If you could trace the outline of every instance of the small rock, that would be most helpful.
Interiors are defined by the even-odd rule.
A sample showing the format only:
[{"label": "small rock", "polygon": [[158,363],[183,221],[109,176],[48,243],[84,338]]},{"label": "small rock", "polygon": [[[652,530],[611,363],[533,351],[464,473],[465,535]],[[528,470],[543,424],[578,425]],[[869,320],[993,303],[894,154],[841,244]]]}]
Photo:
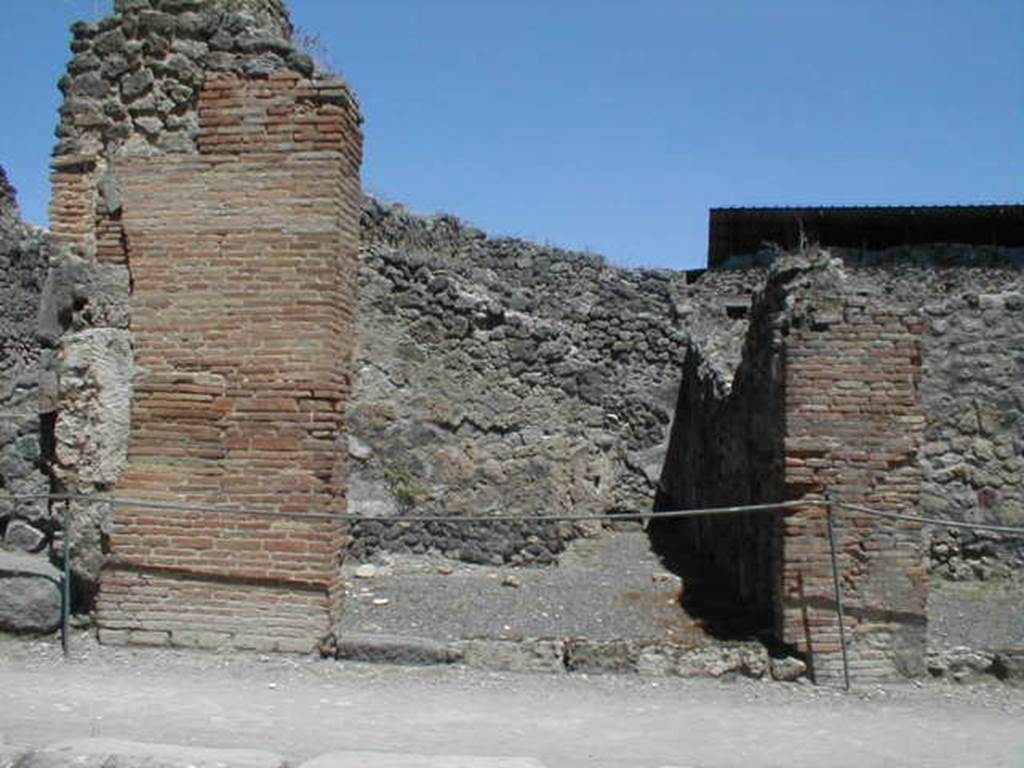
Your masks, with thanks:
[{"label": "small rock", "polygon": [[663,582],[678,581],[679,577],[675,574],[664,572],[658,572],[651,575],[652,581],[656,583]]},{"label": "small rock", "polygon": [[455,569],[449,565],[443,564],[436,567],[437,573],[444,575],[449,575],[453,574]]},{"label": "small rock", "polygon": [[134,117],[134,122],[137,128],[148,136],[156,138],[163,129],[163,123],[159,118],[148,116]]},{"label": "small rock", "polygon": [[384,606],[389,604],[389,598],[375,598],[372,602],[373,605],[378,606]]},{"label": "small rock", "polygon": [[46,535],[31,525],[21,520],[14,520],[8,526],[3,541],[4,548],[34,553],[40,551],[46,543]]},{"label": "small rock", "polygon": [[152,89],[155,79],[151,70],[144,68],[132,73],[122,78],[121,85],[122,93],[127,100],[133,100],[146,94]]},{"label": "small rock", "polygon": [[378,575],[378,570],[375,565],[367,563],[359,566],[355,571],[355,577],[361,579],[371,579]]},{"label": "small rock", "polygon": [[366,443],[357,437],[350,434],[348,437],[348,451],[350,456],[360,461],[364,461],[368,459],[372,456],[373,452],[372,448]]},{"label": "small rock", "polygon": [[518,579],[511,575],[507,575],[500,582],[502,586],[517,588],[521,587],[521,584]]},{"label": "small rock", "polygon": [[90,98],[102,98],[106,96],[109,90],[109,85],[100,75],[94,72],[88,72],[75,78],[71,81],[70,94],[74,96]]},{"label": "small rock", "polygon": [[807,668],[806,663],[799,659],[790,656],[779,658],[772,658],[770,662],[771,675],[774,680],[791,682],[796,680],[806,673]]}]

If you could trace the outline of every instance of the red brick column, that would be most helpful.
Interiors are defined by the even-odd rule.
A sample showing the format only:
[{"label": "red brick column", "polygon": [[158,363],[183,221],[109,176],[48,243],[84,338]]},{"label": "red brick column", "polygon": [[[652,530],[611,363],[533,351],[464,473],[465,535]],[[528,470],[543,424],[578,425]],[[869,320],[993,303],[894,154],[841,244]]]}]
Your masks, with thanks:
[{"label": "red brick column", "polygon": [[[335,513],[345,511],[344,455],[337,443],[350,390],[361,151],[358,113],[346,88],[335,81],[308,81],[288,72],[265,80],[215,79],[207,82],[200,99],[200,155],[125,160],[114,168],[122,186],[124,240],[132,276],[132,333],[137,367],[127,468],[116,489],[118,495],[173,503]],[[101,641],[182,645],[225,646],[308,651],[331,632],[340,604],[338,572],[345,539],[341,522],[123,508],[116,511],[110,558],[101,581],[98,610]]]},{"label": "red brick column", "polygon": [[[882,299],[837,291],[831,294],[792,297],[794,309],[785,348],[785,479],[788,498],[820,499],[827,488],[844,500],[891,511],[905,507],[917,511],[921,480],[916,454],[924,427],[917,388],[920,371],[920,320],[906,308],[886,305]],[[919,525],[840,514],[840,571],[845,603],[851,668],[856,678],[921,672],[925,651],[925,607],[927,587]],[[809,654],[818,679],[839,675],[841,657],[824,509],[815,505],[783,520],[782,639]]]}]

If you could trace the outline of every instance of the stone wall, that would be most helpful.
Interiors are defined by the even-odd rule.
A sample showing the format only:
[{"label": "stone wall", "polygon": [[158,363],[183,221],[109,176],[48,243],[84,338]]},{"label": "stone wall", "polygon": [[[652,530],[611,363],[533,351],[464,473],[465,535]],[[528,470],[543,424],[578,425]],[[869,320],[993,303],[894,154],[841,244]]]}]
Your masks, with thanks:
[{"label": "stone wall", "polygon": [[[436,514],[587,514],[646,511],[651,508],[678,386],[678,372],[698,330],[719,365],[727,369],[737,356],[754,276],[731,273],[692,274],[615,268],[596,255],[568,252],[513,239],[494,239],[449,217],[421,217],[368,200],[363,215],[356,395],[351,417],[352,511],[371,515]],[[597,524],[435,524],[420,526],[368,522],[354,526],[355,552],[365,557],[377,549],[423,551],[434,549],[471,562],[551,563],[569,538],[598,531]]]},{"label": "stone wall", "polygon": [[0,545],[18,551],[37,552],[44,551],[56,526],[44,500],[13,502],[11,495],[47,494],[49,483],[42,469],[43,455],[39,440],[39,366],[40,348],[37,339],[37,316],[39,302],[52,249],[43,232],[24,223],[20,217],[13,188],[0,167]]},{"label": "stone wall", "polygon": [[[924,426],[917,389],[920,373],[920,323],[914,308],[891,298],[883,304],[874,300],[874,284],[848,272],[826,254],[814,251],[777,261],[754,310],[742,361],[728,391],[694,359],[686,371],[672,446],[663,474],[664,505],[700,506],[807,499],[811,505],[791,513],[752,513],[739,517],[661,523],[651,530],[655,545],[681,560],[685,594],[693,592],[720,623],[724,616],[748,619],[741,631],[760,630],[775,641],[805,654],[818,680],[837,674],[840,648],[822,498],[828,490],[848,501],[887,509],[918,508],[921,472],[915,458]],[[920,671],[924,660],[925,585],[920,526],[846,516],[840,529],[839,564],[846,605],[851,666],[858,677]]]},{"label": "stone wall", "polygon": [[[1018,276],[925,304],[924,318],[927,324],[923,342],[925,362],[922,390],[928,421],[922,453],[923,489],[922,510],[929,516],[1016,526],[1024,525],[1024,354],[1024,279]],[[938,574],[959,580],[1024,575],[1024,537],[949,529],[935,533],[931,546],[933,568]]]},{"label": "stone wall", "polygon": [[[120,492],[171,499],[343,509],[341,463],[351,460],[351,511],[395,519],[354,525],[354,551],[363,558],[382,550],[435,551],[476,563],[551,564],[570,538],[599,533],[599,524],[404,524],[409,514],[602,514],[674,507],[766,500],[819,491],[839,478],[857,498],[958,518],[1020,523],[1024,431],[1021,249],[942,246],[835,252],[846,265],[766,271],[770,253],[740,260],[748,269],[684,272],[618,269],[596,256],[486,235],[448,216],[422,217],[368,200],[358,211],[358,108],[346,87],[315,76],[311,59],[288,40],[292,25],[280,0],[117,0],[115,15],[96,24],[76,24],[53,165],[52,242],[14,221],[11,197],[2,183],[0,405],[13,415],[0,432],[2,491]],[[111,543],[114,548],[103,613],[107,638],[157,642],[253,644],[260,612],[281,610],[291,586],[316,610],[337,610],[331,564],[344,537],[339,528],[221,520],[210,530],[184,516],[165,530],[151,513],[74,504],[71,537],[77,606],[88,606]],[[811,509],[786,521],[757,516],[651,528],[655,547],[689,576],[691,592],[740,605],[784,642],[835,659],[821,564],[821,518]],[[842,555],[859,663],[891,669],[919,642],[918,533],[857,525]],[[1011,574],[1024,560],[1019,539],[940,532],[931,543],[934,571],[957,578]],[[218,628],[168,629],[166,614],[142,615],[140,606],[171,601],[178,587],[203,609],[226,605],[204,580],[245,579],[252,605]],[[0,502],[0,529],[6,545],[29,550],[60,546],[56,509]],[[884,467],[832,443],[835,422],[890,463]],[[313,634],[303,628],[260,641],[281,647],[309,646]],[[913,428],[894,436],[884,419],[913,417]],[[334,445],[350,393],[348,443]],[[850,376],[835,378],[835,355],[849,354]],[[357,235],[362,243],[358,277],[348,271]],[[808,629],[818,621],[826,646],[810,647]],[[355,300],[360,344],[350,347]],[[329,253],[344,254],[335,283]],[[179,571],[191,568],[204,577],[186,584]],[[305,624],[282,614],[280,627]],[[343,369],[354,352],[353,382]]]},{"label": "stone wall", "polygon": [[[753,310],[742,360],[731,381],[707,363],[696,348],[687,358],[658,504],[662,507],[689,507],[802,498],[820,499],[826,489],[851,502],[951,519],[1019,525],[1019,492],[1024,485],[1021,416],[1021,275],[1019,249],[920,246],[873,253],[840,251],[833,261],[777,260]],[[688,603],[708,614],[722,632],[758,630],[810,655],[818,676],[838,673],[838,637],[825,531],[820,505],[784,517],[780,528],[761,517],[662,523],[651,526],[652,543],[685,578]],[[920,671],[925,631],[925,540],[918,524],[881,522],[844,512],[839,516],[840,560],[849,623],[848,638],[858,676]],[[931,571],[958,579],[1019,574],[1021,537],[930,530]]]},{"label": "stone wall", "polygon": [[[1020,526],[1024,520],[1021,510],[1024,481],[1024,362],[1016,352],[1024,342],[1024,248],[937,245],[928,247],[895,248],[880,252],[839,252],[871,285],[877,302],[888,302],[893,298],[914,306],[924,324],[920,391],[926,426],[919,462],[922,470],[921,511],[931,517]],[[965,530],[928,528],[931,570],[934,576],[959,580],[1020,577],[1024,572],[1024,538]]]}]

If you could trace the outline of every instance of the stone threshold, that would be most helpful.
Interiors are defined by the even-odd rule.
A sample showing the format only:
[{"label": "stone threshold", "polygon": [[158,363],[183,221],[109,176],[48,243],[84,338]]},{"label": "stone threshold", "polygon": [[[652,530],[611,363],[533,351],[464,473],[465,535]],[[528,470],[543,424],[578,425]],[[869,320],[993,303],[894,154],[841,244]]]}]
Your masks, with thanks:
[{"label": "stone threshold", "polygon": [[613,673],[664,676],[716,678],[739,676],[757,679],[795,680],[806,674],[806,664],[792,657],[773,658],[759,641],[731,641],[695,646],[645,640],[592,640],[585,638],[536,638],[506,639],[474,638],[450,642],[407,636],[371,634],[349,634],[338,640],[331,655],[338,659],[351,661],[419,665],[460,663],[472,668],[492,671],[599,674]]}]

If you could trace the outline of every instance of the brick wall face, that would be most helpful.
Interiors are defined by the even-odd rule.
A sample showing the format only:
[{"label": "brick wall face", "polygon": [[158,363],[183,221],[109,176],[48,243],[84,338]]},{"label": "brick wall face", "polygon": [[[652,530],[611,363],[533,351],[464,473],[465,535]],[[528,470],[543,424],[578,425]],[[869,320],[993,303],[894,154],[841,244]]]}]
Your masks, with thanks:
[{"label": "brick wall face", "polygon": [[[284,73],[262,81],[225,77],[208,80],[199,100],[199,154],[122,160],[114,166],[123,194],[123,242],[133,279],[132,330],[137,370],[126,468],[116,489],[121,496],[187,504],[325,512],[345,511],[343,452],[336,449],[350,386],[361,149],[357,114],[343,86]],[[340,603],[338,571],[344,538],[342,524],[331,521],[125,509],[117,510],[109,560],[99,591],[101,640],[310,650],[329,632]]]},{"label": "brick wall face", "polygon": [[[651,528],[653,543],[664,554],[677,557],[693,605],[699,607],[701,594],[708,593],[709,617],[738,627],[743,619],[805,655],[818,681],[841,675],[841,652],[824,503],[826,490],[846,501],[891,511],[920,509],[921,471],[917,456],[925,425],[919,398],[922,321],[914,307],[889,297],[886,303],[836,262],[814,255],[780,264],[754,306],[742,361],[728,390],[703,366],[692,363],[686,368],[671,445],[661,480],[661,505],[676,508],[807,499],[809,505],[794,512],[657,522]],[[924,671],[926,583],[920,526],[836,512],[838,558],[846,615],[846,634],[853,673],[858,680]]]},{"label": "brick wall face", "polygon": [[[785,478],[787,498],[821,499],[826,488],[843,500],[891,511],[918,508],[922,481],[917,456],[924,425],[919,399],[921,321],[914,311],[873,297],[839,290],[799,294],[791,298],[792,311],[785,353]],[[925,604],[927,591],[920,525],[845,514],[837,515],[840,578],[844,595],[851,668],[858,678],[922,672],[925,643]],[[782,639],[809,654],[819,679],[839,674],[841,658],[824,508],[815,505],[783,519]]]}]

